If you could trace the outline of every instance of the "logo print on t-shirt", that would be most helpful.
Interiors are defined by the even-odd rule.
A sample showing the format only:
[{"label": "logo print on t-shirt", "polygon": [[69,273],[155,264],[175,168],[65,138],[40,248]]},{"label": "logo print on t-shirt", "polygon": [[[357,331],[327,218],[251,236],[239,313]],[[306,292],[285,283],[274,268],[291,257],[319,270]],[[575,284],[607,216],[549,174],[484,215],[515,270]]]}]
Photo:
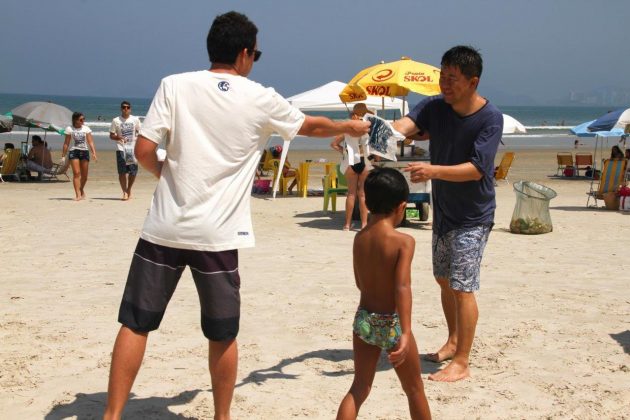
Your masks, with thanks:
[{"label": "logo print on t-shirt", "polygon": [[230,85],[229,82],[225,81],[222,81],[218,83],[218,88],[222,91],[227,91],[230,89]]},{"label": "logo print on t-shirt", "polygon": [[75,146],[81,147],[85,145],[86,143],[86,134],[82,131],[75,131],[72,133],[72,137],[74,141]]},{"label": "logo print on t-shirt", "polygon": [[120,126],[121,132],[122,137],[126,139],[127,140],[132,140],[133,138],[134,131],[135,127],[133,123],[131,122],[122,122]]}]

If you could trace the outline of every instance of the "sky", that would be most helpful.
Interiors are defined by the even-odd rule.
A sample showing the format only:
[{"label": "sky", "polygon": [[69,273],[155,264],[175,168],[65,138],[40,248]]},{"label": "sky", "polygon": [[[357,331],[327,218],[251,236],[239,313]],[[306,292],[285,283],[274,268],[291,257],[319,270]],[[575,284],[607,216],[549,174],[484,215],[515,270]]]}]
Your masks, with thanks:
[{"label": "sky", "polygon": [[264,53],[249,77],[288,96],[337,80],[347,82],[360,70],[381,61],[394,61],[404,56],[439,67],[441,55],[452,46],[462,44],[471,45],[482,51],[484,69],[479,90],[483,95],[500,104],[553,104],[573,91],[589,91],[606,87],[630,89],[630,0],[449,0],[431,1],[391,0],[351,2],[342,0],[259,0],[239,1],[211,0],[54,0],[2,0],[0,37],[3,41],[0,62],[0,93],[11,93],[139,98],[152,97],[161,78],[170,74],[209,68],[205,40],[212,21],[217,15],[232,10],[246,14],[259,27],[258,48]]}]

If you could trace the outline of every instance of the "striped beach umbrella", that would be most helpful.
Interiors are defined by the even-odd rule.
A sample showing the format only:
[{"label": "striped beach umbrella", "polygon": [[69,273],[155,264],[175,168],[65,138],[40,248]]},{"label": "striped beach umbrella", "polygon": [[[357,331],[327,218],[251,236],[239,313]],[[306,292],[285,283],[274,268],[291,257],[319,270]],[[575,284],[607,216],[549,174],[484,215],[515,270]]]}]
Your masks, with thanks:
[{"label": "striped beach umbrella", "polygon": [[71,123],[72,115],[72,111],[65,107],[51,102],[27,102],[11,110],[10,114],[12,117],[14,125],[32,128],[38,128],[47,131],[55,132],[62,135],[64,134],[65,127]]}]

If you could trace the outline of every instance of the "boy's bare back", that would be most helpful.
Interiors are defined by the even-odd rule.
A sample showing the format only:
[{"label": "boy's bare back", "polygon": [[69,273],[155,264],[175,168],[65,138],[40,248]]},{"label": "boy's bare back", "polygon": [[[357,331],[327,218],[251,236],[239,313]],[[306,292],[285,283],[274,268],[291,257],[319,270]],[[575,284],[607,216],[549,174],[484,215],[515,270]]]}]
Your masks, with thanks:
[{"label": "boy's bare back", "polygon": [[360,306],[370,312],[383,313],[392,313],[397,311],[395,298],[397,287],[410,287],[411,265],[415,247],[415,240],[409,235],[396,231],[394,227],[385,220],[380,220],[376,223],[370,223],[356,235],[353,247],[353,263],[356,283],[361,292]]}]

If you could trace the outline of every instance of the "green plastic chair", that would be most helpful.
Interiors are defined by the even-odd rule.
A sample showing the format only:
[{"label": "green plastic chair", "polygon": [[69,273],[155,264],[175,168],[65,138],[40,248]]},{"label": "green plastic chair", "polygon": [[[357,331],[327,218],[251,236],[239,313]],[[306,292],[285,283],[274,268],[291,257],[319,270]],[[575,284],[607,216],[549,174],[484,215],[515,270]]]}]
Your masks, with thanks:
[{"label": "green plastic chair", "polygon": [[340,172],[340,165],[337,163],[335,170],[323,178],[324,201],[323,206],[323,211],[327,213],[329,201],[331,204],[332,212],[336,212],[336,202],[337,194],[341,193],[344,194],[348,192],[346,176]]}]

